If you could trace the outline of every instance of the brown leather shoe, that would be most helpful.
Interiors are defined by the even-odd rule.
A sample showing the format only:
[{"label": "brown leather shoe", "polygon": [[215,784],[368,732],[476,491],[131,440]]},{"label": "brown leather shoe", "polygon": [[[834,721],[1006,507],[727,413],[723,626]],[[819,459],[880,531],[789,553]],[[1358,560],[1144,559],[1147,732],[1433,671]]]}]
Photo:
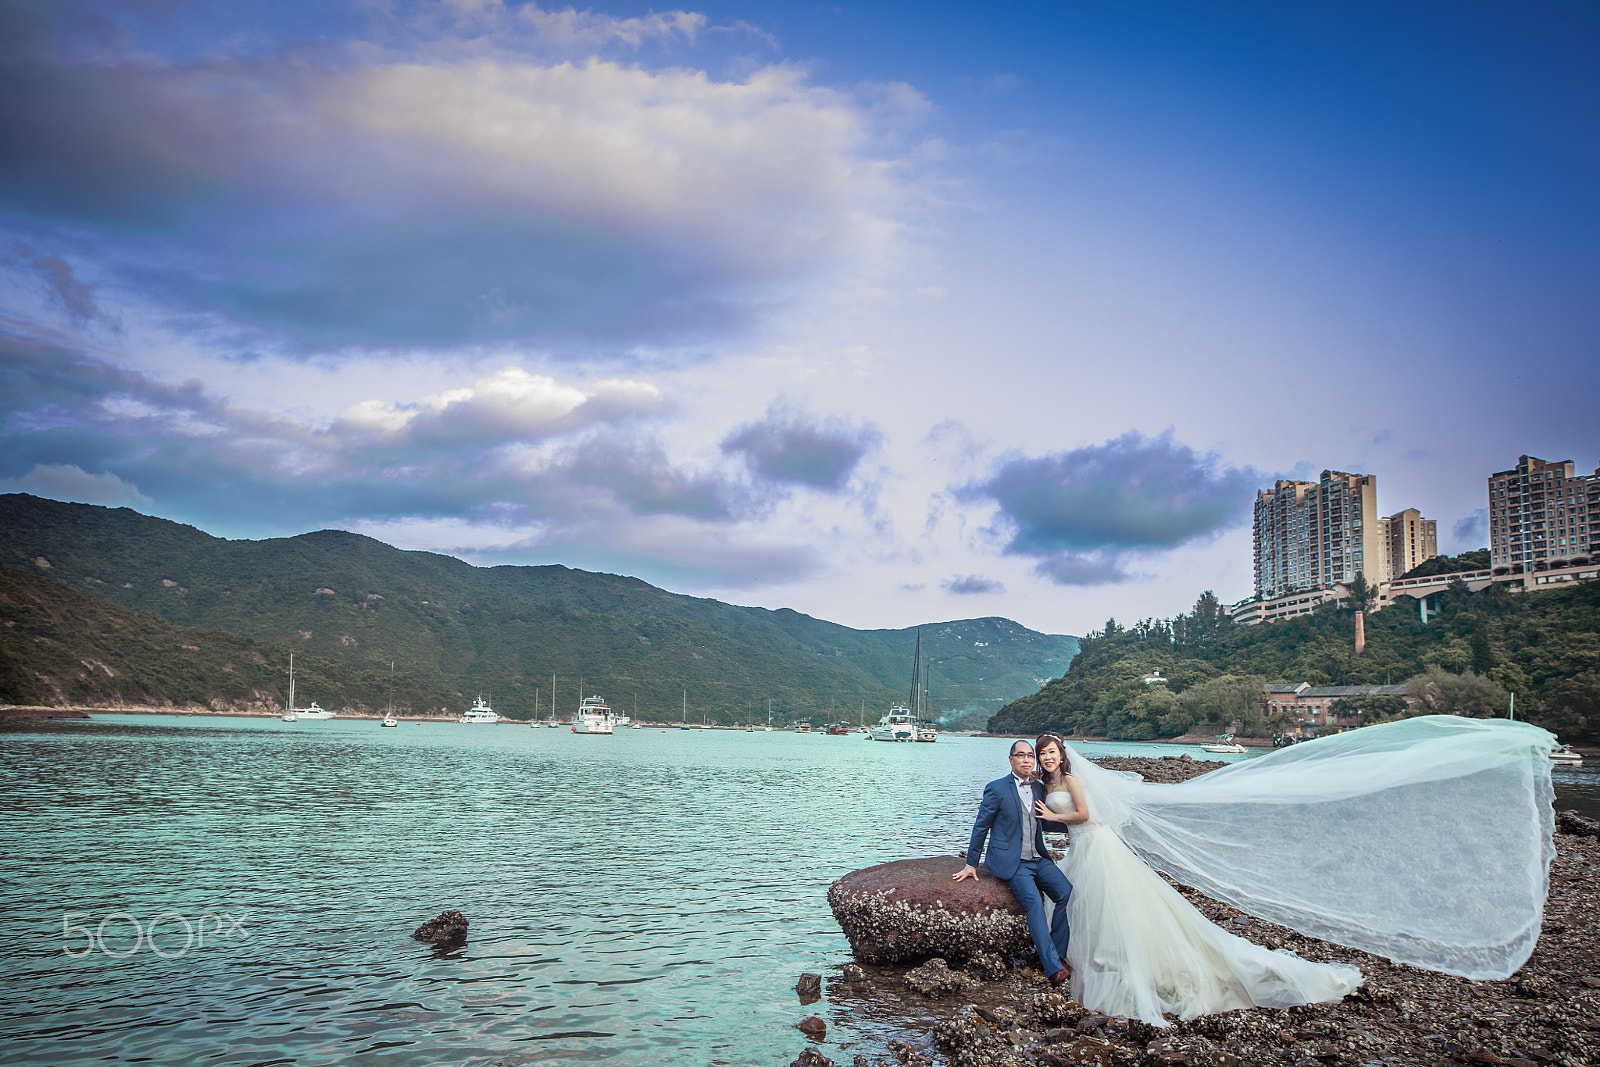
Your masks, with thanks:
[{"label": "brown leather shoe", "polygon": [[1070,967],[1064,966],[1062,968],[1050,976],[1049,980],[1052,986],[1060,986],[1070,981],[1071,975]]}]

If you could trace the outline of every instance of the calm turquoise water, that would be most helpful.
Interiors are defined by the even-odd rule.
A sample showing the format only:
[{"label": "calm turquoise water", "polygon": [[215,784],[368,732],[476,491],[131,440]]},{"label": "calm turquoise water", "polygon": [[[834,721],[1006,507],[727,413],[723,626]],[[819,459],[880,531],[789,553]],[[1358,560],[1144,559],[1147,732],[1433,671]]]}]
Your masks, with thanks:
[{"label": "calm turquoise water", "polygon": [[[878,1051],[908,1007],[896,998],[800,1006],[792,987],[803,970],[830,974],[849,954],[824,900],[828,884],[848,871],[885,860],[963,850],[982,784],[1005,771],[1006,740],[948,737],[933,745],[885,745],[855,737],[711,731],[625,731],[608,738],[520,726],[412,725],[385,730],[369,720],[303,723],[203,717],[99,716],[89,722],[15,725],[0,735],[7,962],[0,1039],[8,1063],[305,1064],[788,1064],[805,1044],[792,1025],[815,1010],[829,1022],[827,1055]],[[414,927],[448,907],[472,919],[469,945],[448,955],[409,939]],[[1093,745],[1090,754],[1175,754],[1173,746]],[[63,918],[100,936],[63,936]],[[134,938],[161,914],[153,941]]]}]

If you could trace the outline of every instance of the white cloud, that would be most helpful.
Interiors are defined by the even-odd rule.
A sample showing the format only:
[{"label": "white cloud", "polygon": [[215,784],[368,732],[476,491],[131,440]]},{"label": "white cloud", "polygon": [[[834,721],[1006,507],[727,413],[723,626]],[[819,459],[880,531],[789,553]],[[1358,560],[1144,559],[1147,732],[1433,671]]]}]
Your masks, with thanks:
[{"label": "white cloud", "polygon": [[0,494],[21,492],[62,501],[111,506],[150,508],[155,502],[144,495],[133,485],[110,473],[90,474],[74,464],[37,464],[27,473],[18,478],[0,479]]}]

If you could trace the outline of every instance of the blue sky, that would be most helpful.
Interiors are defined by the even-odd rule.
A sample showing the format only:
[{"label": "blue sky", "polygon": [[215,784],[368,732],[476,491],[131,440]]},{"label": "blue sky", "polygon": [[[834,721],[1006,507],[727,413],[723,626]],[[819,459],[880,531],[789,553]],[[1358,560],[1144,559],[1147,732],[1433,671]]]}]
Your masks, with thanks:
[{"label": "blue sky", "polygon": [[864,628],[995,613],[1053,633],[1184,610],[1204,588],[1232,601],[1250,592],[1249,508],[1254,490],[1330,468],[1377,474],[1382,511],[1413,507],[1438,520],[1445,549],[1481,546],[1484,477],[1526,454],[1600,464],[1600,199],[1600,12],[1587,3],[724,4],[659,10],[628,3],[581,9],[494,1],[218,4],[0,3],[0,490],[135,507],[230,537],[275,536],[334,526],[479,562],[551,563],[630,574],[677,591],[806,612]]}]

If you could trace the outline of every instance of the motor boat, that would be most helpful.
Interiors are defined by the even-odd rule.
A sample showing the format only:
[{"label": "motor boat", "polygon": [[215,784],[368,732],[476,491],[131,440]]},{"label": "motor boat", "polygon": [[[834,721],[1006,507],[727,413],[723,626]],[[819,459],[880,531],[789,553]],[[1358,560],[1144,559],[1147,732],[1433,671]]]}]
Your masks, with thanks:
[{"label": "motor boat", "polygon": [[902,705],[895,705],[881,717],[878,723],[869,729],[869,736],[873,741],[909,742],[914,740],[916,731],[916,723],[909,707]]},{"label": "motor boat", "polygon": [[1559,746],[1552,750],[1549,757],[1554,767],[1583,767],[1583,756],[1575,750],[1568,744]]},{"label": "motor boat", "polygon": [[463,714],[457,722],[463,723],[490,724],[498,723],[502,717],[494,712],[480,695],[476,700],[472,708]]},{"label": "motor boat", "polygon": [[1245,754],[1246,750],[1244,746],[1235,742],[1232,734],[1218,735],[1215,743],[1202,744],[1200,747],[1204,752],[1220,754]]},{"label": "motor boat", "polygon": [[609,706],[603,698],[597,695],[583,698],[573,721],[571,731],[578,734],[599,735],[610,735],[614,733],[615,718]]}]

